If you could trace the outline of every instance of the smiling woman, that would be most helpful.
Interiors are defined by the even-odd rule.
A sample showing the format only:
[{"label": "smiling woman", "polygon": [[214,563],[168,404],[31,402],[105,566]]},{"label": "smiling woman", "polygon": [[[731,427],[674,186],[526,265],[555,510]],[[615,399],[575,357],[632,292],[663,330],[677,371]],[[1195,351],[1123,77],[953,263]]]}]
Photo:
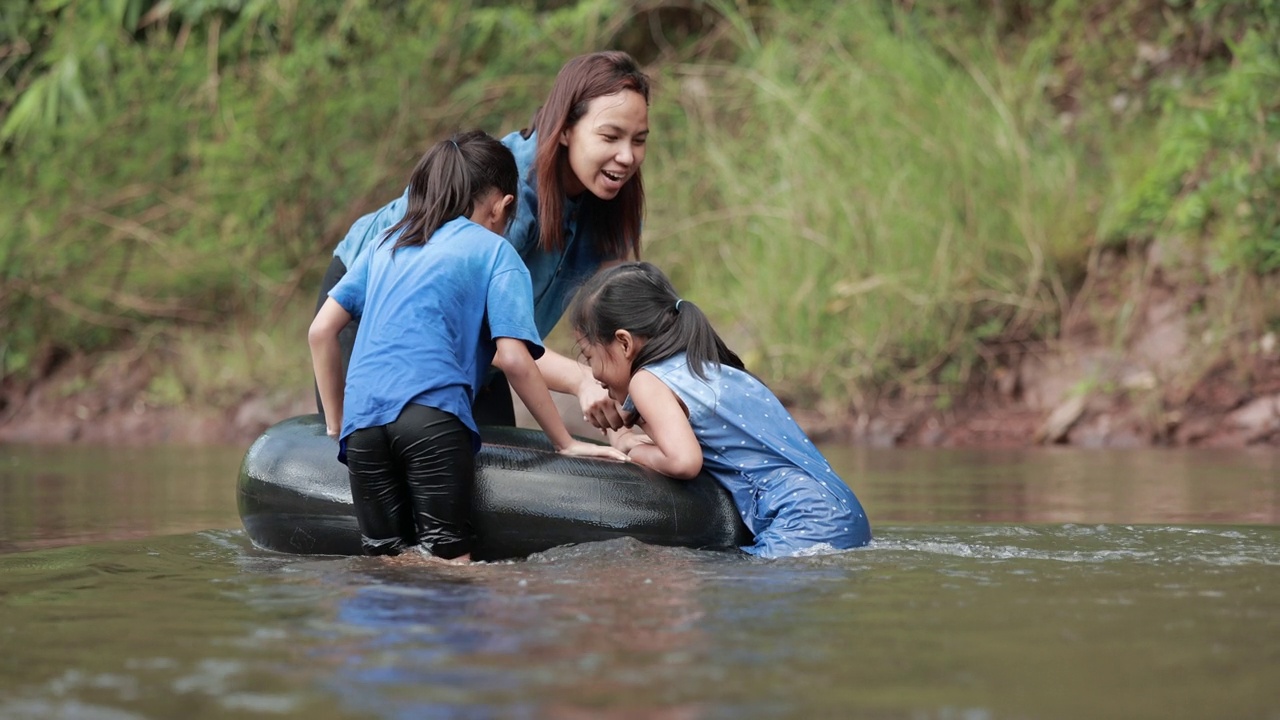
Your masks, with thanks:
[{"label": "smiling woman", "polygon": [[[543,338],[554,328],[579,285],[603,266],[639,256],[640,228],[645,208],[641,172],[648,133],[649,79],[629,54],[611,51],[587,54],[572,59],[561,68],[545,103],[534,115],[530,128],[508,134],[502,141],[516,158],[520,178],[514,215],[503,234],[523,260],[532,278],[535,325]],[[587,366],[549,350],[537,363],[551,390],[576,395],[584,417],[596,427],[617,429],[623,422],[616,404],[593,379]],[[321,287],[316,310],[324,304],[330,290],[362,254],[382,242],[384,232],[403,217],[408,200],[404,195],[357,221],[337,248]],[[474,415],[479,425],[515,426],[515,418],[509,387],[501,374],[495,372],[476,396]],[[359,332],[354,322],[341,333],[344,372]]]},{"label": "smiling woman", "polygon": [[[552,221],[567,199],[583,197],[586,192],[600,201],[616,200],[623,232],[609,232],[608,226],[596,228],[618,256],[627,254],[626,235],[633,233],[637,241],[643,206],[643,192],[641,184],[629,185],[631,180],[638,177],[645,154],[645,145],[649,133],[647,96],[631,88],[619,92],[594,97],[588,101],[579,101],[561,111],[550,103],[535,116],[534,123],[547,138],[560,138],[558,143],[548,142],[539,147],[537,161],[538,182],[549,189],[557,188],[560,192],[546,192],[538,197],[544,243],[551,245],[563,240]],[[596,220],[602,224],[609,218],[601,217]]]},{"label": "smiling woman", "polygon": [[626,90],[618,94],[594,98],[588,105],[582,119],[562,132],[561,144],[566,146],[570,172],[566,173],[565,185],[569,195],[579,195],[586,190],[600,199],[613,199],[643,164],[648,133],[646,101],[638,92]]}]

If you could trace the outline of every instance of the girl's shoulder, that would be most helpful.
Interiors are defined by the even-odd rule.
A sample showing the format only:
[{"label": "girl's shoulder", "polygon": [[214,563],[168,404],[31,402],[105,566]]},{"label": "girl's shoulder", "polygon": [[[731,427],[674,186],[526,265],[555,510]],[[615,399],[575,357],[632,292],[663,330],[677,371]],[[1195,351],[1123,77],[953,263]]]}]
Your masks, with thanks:
[{"label": "girl's shoulder", "polygon": [[433,262],[448,258],[454,261],[479,262],[491,265],[497,263],[506,264],[508,253],[519,264],[519,257],[503,237],[464,217],[458,217],[447,222],[438,229],[421,249],[423,262]]},{"label": "girl's shoulder", "polygon": [[663,377],[689,370],[688,365],[687,357],[685,353],[681,352],[663,359],[647,363],[642,369],[650,372],[659,377]]},{"label": "girl's shoulder", "polygon": [[688,363],[687,355],[682,352],[646,365],[641,369],[651,373],[684,398],[686,403],[695,400],[701,403],[714,404],[720,393],[720,369],[712,365],[704,369],[704,377],[700,377]]}]

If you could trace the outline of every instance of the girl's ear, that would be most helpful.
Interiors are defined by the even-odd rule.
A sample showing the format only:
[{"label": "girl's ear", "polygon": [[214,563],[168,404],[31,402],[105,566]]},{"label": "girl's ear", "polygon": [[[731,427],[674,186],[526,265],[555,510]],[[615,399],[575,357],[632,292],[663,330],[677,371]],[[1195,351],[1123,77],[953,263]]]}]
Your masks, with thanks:
[{"label": "girl's ear", "polygon": [[515,196],[510,194],[497,195],[494,204],[494,208],[493,212],[496,220],[499,224],[505,225],[506,221],[511,215],[514,209]]},{"label": "girl's ear", "polygon": [[619,345],[625,359],[629,361],[633,359],[640,350],[640,344],[635,336],[625,329],[617,329],[614,334],[614,339]]},{"label": "girl's ear", "polygon": [[506,228],[506,221],[508,212],[514,201],[514,196],[509,194],[505,195],[496,192],[492,192],[476,203],[473,212],[468,218],[474,222],[483,226],[497,234],[503,234]]}]

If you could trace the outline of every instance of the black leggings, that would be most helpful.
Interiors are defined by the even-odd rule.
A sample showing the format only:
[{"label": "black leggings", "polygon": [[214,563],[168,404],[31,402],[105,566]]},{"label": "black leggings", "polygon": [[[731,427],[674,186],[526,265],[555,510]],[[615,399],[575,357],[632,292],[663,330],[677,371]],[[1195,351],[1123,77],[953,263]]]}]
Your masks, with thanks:
[{"label": "black leggings", "polygon": [[[473,418],[477,425],[514,427],[516,423],[511,391],[503,373],[495,371],[487,384],[478,390],[473,407]],[[348,269],[338,257],[334,256],[322,279],[315,310],[317,314],[329,296],[330,291],[345,274]],[[339,333],[343,377],[347,374],[359,322],[354,319]],[[316,408],[322,416],[324,411],[319,392],[316,387]]]},{"label": "black leggings", "polygon": [[395,555],[416,544],[438,557],[450,559],[469,553],[472,547],[471,497],[475,473],[475,461],[470,431],[455,415],[410,402],[392,424],[357,430],[347,438],[347,459],[352,496],[366,555]]}]

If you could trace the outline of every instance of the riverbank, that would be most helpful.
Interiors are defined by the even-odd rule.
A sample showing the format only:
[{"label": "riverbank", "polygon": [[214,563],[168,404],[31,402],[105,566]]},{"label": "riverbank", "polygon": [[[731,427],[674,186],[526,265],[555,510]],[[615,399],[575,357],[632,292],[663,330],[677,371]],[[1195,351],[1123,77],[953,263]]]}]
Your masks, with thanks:
[{"label": "riverbank", "polygon": [[[1164,384],[1170,363],[1186,356],[1186,338],[1177,316],[1167,314],[1140,334],[1134,351],[1122,353],[1081,342],[1022,348],[993,371],[971,382],[966,394],[942,410],[936,397],[888,398],[862,410],[831,404],[815,408],[790,408],[814,441],[881,447],[972,447],[999,448],[1062,445],[1091,448],[1164,446],[1231,448],[1280,445],[1280,370],[1274,338],[1262,340],[1260,351],[1247,369],[1234,364],[1215,368],[1183,391]],[[71,443],[140,446],[163,444],[194,445],[249,445],[267,426],[293,415],[315,412],[311,388],[264,388],[225,402],[201,405],[157,406],[148,400],[154,369],[146,363],[105,362],[102,356],[67,359],[40,382],[3,388],[0,403],[0,443],[57,445]],[[595,431],[580,420],[573,397],[556,395],[571,432],[590,437]],[[518,407],[519,425],[535,427],[528,414]],[[95,374],[93,369],[103,363],[121,371]]]},{"label": "riverbank", "polygon": [[[704,310],[751,368],[788,400],[815,436],[873,445],[1243,445],[1276,442],[1276,333],[1280,333],[1280,219],[1275,212],[1280,24],[1263,5],[1220,2],[1055,4],[1054,12],[1031,12],[1027,3],[701,3],[581,3],[440,4],[440,13],[404,13],[394,5],[358,4],[341,13],[294,13],[287,2],[252,12],[94,14],[60,2],[24,15],[0,115],[11,171],[1,174],[4,280],[0,303],[0,442],[245,443],[270,422],[311,408],[305,334],[318,279],[353,221],[397,195],[423,148],[460,127],[483,127],[498,134],[525,127],[565,60],[580,49],[618,48],[638,58],[655,81],[650,113],[655,134],[646,154],[644,257],[667,270],[684,296]],[[92,72],[56,78],[59,67]]]}]

